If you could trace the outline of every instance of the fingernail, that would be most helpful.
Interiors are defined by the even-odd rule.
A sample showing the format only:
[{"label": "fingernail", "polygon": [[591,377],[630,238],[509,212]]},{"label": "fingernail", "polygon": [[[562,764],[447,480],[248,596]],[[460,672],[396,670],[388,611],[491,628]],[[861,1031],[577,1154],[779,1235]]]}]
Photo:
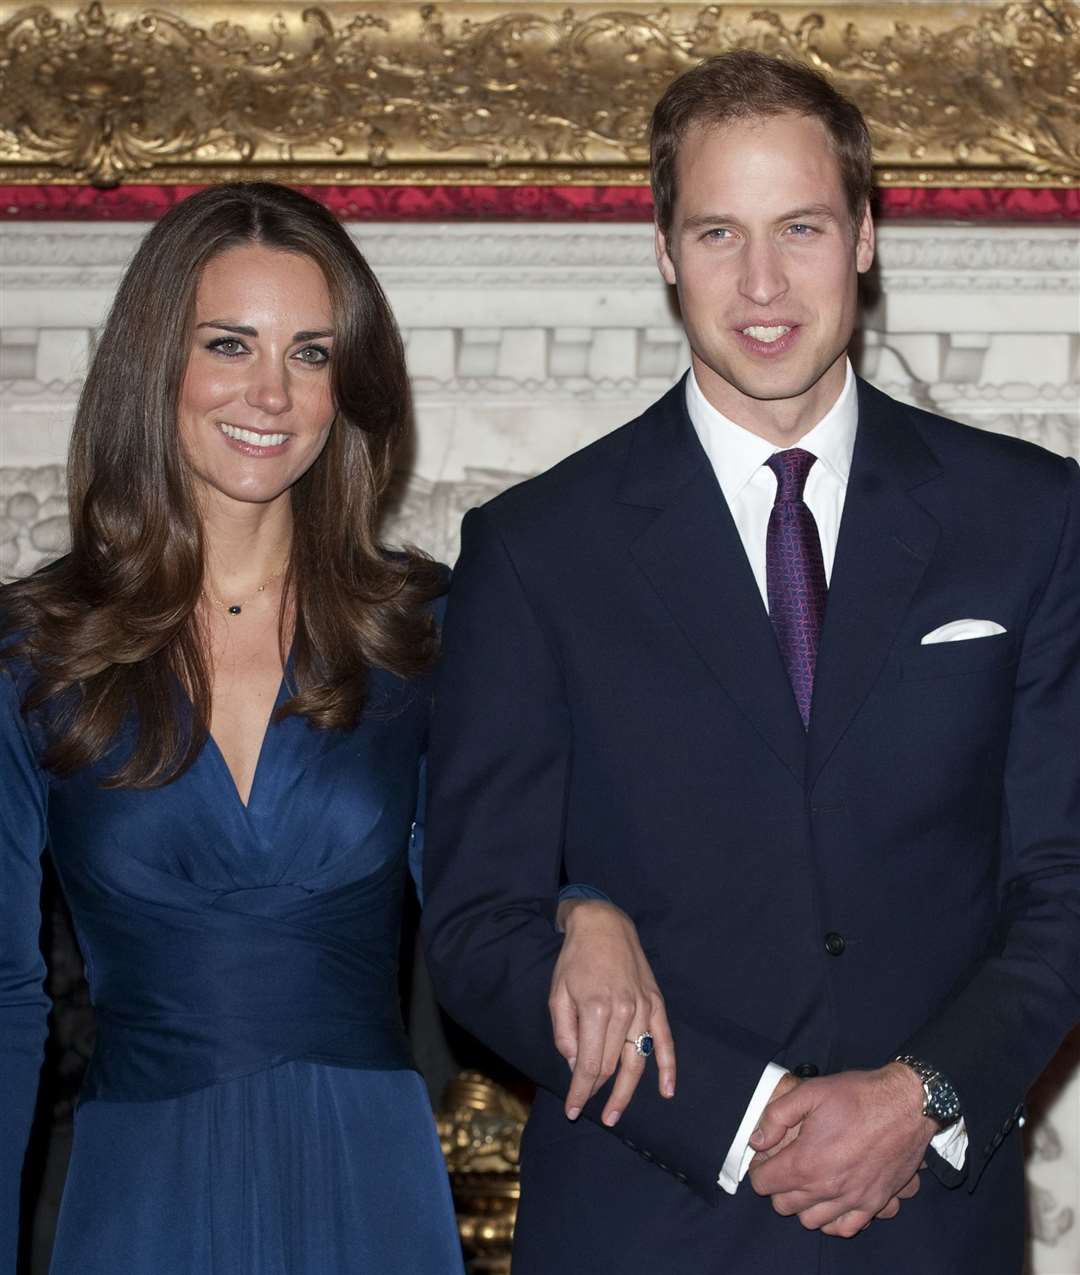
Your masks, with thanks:
[{"label": "fingernail", "polygon": [[757,1127],[751,1136],[750,1141],[753,1146],[760,1146],[764,1140],[764,1136],[761,1129]]},{"label": "fingernail", "polygon": [[674,1096],[675,1089],[674,1082],[667,1080],[663,1082],[662,1092],[665,1097],[670,1098]]},{"label": "fingernail", "polygon": [[621,1112],[617,1110],[614,1110],[609,1113],[605,1114],[603,1118],[603,1123],[608,1127],[614,1127],[620,1118]]},{"label": "fingernail", "polygon": [[580,1115],[581,1109],[580,1107],[572,1107],[567,1112],[568,1119],[572,1121],[577,1119]]},{"label": "fingernail", "polygon": [[573,1071],[576,1065],[576,1056],[568,1060],[568,1065],[571,1071]]}]

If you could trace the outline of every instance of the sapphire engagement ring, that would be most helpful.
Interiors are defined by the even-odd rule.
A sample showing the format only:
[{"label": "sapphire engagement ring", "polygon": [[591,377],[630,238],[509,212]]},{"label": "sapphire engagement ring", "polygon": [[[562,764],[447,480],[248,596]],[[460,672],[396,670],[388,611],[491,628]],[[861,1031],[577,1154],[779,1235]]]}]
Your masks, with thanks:
[{"label": "sapphire engagement ring", "polygon": [[632,1044],[635,1050],[638,1055],[646,1058],[653,1053],[654,1043],[652,1035],[648,1032],[644,1032],[635,1038],[627,1038],[627,1043]]}]

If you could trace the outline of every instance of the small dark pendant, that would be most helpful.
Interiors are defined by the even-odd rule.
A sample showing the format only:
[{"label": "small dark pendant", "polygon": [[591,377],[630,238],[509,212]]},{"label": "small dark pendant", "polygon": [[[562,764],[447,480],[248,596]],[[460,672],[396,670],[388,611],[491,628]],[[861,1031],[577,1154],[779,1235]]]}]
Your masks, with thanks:
[{"label": "small dark pendant", "polygon": [[242,611],[242,607],[239,605],[232,605],[227,608],[229,615],[240,615]]}]

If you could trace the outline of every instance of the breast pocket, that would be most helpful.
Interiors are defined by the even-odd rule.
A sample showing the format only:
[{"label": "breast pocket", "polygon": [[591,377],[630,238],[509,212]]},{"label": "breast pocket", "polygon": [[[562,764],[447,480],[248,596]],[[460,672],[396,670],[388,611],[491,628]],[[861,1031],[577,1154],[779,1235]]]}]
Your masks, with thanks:
[{"label": "breast pocket", "polygon": [[997,669],[1014,667],[1018,659],[1018,643],[1013,634],[1006,633],[964,640],[929,644],[908,652],[902,656],[902,676],[904,680],[917,680],[967,675]]}]

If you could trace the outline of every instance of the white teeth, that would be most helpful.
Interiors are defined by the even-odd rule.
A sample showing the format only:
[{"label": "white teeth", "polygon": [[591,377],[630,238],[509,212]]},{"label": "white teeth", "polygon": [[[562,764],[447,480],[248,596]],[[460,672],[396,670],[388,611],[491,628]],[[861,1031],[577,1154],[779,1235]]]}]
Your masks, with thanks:
[{"label": "white teeth", "polygon": [[791,330],[789,326],[780,325],[776,326],[753,326],[742,329],[743,334],[751,337],[756,340],[768,343],[772,343]]},{"label": "white teeth", "polygon": [[267,448],[280,445],[288,439],[289,435],[285,433],[263,434],[232,425],[225,422],[218,422],[218,428],[229,438],[253,446]]}]

